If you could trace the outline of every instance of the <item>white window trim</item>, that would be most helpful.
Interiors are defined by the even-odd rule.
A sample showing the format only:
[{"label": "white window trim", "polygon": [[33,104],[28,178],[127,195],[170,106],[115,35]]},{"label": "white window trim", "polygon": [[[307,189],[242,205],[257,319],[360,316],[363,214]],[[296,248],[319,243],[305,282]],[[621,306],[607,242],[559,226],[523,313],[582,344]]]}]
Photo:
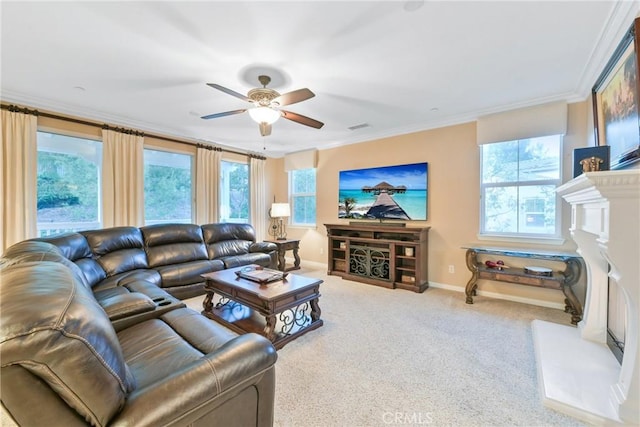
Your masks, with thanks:
[{"label": "white window trim", "polygon": [[[220,161],[220,172],[219,177],[220,179],[218,191],[218,221],[222,221],[223,203],[223,192],[222,186],[224,182],[224,178],[222,174],[223,170],[223,163],[233,163],[246,166],[248,175],[251,173],[250,167],[248,163],[238,160],[226,158],[222,158]],[[251,194],[249,194],[248,207],[248,214],[249,218],[246,219],[242,218],[237,218],[241,220],[245,220],[248,224],[251,220]],[[238,221],[228,222],[231,223],[245,223]],[[249,175],[249,182],[251,178]],[[225,219],[228,221],[230,218]]]},{"label": "white window trim", "polygon": [[[288,189],[289,197],[288,197],[292,213],[295,209],[294,197],[306,197],[313,196],[316,201],[316,217],[313,223],[297,223],[293,222],[294,215],[292,214],[288,219],[287,224],[290,228],[311,229],[317,229],[317,180],[316,183],[316,190],[312,193],[308,192],[300,193],[293,193],[292,189],[293,185],[293,173],[297,170],[289,170],[288,173]],[[317,179],[317,168],[307,168],[309,169],[313,169]]]},{"label": "white window trim", "polygon": [[[484,231],[485,223],[485,214],[484,195],[487,188],[507,187],[516,186],[525,186],[552,185],[556,187],[562,186],[563,166],[563,138],[560,134],[559,151],[559,165],[558,178],[532,181],[513,181],[493,183],[483,183],[482,152],[482,148],[480,155],[480,215],[479,232],[477,235],[477,240],[519,243],[526,243],[556,245],[560,245],[564,244],[565,240],[562,236],[562,200],[556,193],[555,202],[555,219],[556,229],[554,234],[507,233],[488,232]],[[501,141],[504,142],[512,142],[510,141]]]},{"label": "white window trim", "polygon": [[[37,126],[37,133],[47,133],[72,138],[96,142],[100,144],[99,153],[99,157],[96,162],[97,168],[97,179],[98,197],[97,195],[98,204],[97,209],[98,217],[97,221],[91,223],[98,224],[97,228],[103,228],[103,222],[102,189],[102,158],[103,152],[102,139],[98,137],[84,133],[61,130],[55,127]],[[38,152],[42,152],[55,153],[69,155],[78,155],[76,149],[69,146],[43,147],[37,143],[36,146],[36,156],[38,156]],[[44,230],[41,226],[45,223],[38,222],[37,213],[36,214],[36,225],[38,236]],[[36,164],[35,178],[37,182],[38,169]],[[64,224],[68,223],[47,223],[47,225]],[[37,192],[37,183],[36,190]]]}]

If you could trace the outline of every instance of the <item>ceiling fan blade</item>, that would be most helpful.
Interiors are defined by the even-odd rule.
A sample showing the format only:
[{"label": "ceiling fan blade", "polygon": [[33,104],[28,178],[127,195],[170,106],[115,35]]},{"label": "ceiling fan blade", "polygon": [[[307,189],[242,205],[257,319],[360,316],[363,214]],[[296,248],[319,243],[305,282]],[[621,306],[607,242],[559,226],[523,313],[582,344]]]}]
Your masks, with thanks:
[{"label": "ceiling fan blade", "polygon": [[236,97],[240,99],[248,102],[252,102],[252,100],[246,96],[225,87],[221,86],[217,84],[209,83],[207,83],[207,85],[230,95]]},{"label": "ceiling fan blade", "polygon": [[289,105],[303,101],[311,98],[315,96],[313,92],[306,88],[304,88],[289,92],[281,95],[273,100],[272,103],[276,103],[280,106],[284,106]]},{"label": "ceiling fan blade", "polygon": [[318,129],[323,128],[321,127],[325,124],[316,120],[299,114],[288,111],[281,110],[282,116],[283,117],[289,120],[308,126]]},{"label": "ceiling fan blade", "polygon": [[238,109],[240,110],[236,110],[218,113],[208,115],[200,117],[203,119],[211,119],[221,117],[238,114],[243,113],[247,111],[247,109]]},{"label": "ceiling fan blade", "polygon": [[259,125],[261,136],[268,136],[271,134],[272,126],[269,124],[265,122],[261,122]]}]

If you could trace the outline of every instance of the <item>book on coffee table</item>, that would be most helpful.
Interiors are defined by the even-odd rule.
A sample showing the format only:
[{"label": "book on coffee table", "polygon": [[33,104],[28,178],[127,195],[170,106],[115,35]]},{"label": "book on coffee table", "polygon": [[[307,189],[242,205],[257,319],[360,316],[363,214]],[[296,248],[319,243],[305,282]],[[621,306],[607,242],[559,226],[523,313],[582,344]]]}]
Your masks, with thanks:
[{"label": "book on coffee table", "polygon": [[272,282],[282,280],[286,277],[288,273],[283,272],[276,270],[268,269],[257,266],[249,266],[240,269],[236,271],[236,275],[241,278],[253,281],[258,283],[262,285]]}]

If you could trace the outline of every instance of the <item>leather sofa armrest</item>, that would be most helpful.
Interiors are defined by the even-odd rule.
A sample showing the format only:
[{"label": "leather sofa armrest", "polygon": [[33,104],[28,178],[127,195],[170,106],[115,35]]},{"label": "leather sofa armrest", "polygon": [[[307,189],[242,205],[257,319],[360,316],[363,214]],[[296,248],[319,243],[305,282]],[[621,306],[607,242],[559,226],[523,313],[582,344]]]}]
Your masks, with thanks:
[{"label": "leather sofa armrest", "polygon": [[[265,375],[273,375],[273,366],[277,358],[276,350],[266,338],[256,334],[245,334],[231,340],[214,352],[207,355],[182,369],[143,389],[134,391],[128,398],[125,406],[121,412],[110,421],[112,426],[127,425],[146,426],[169,425],[190,425],[201,419],[207,419],[216,408],[229,398],[240,393],[243,389],[260,383]],[[275,390],[275,381],[271,376],[267,384],[266,396],[259,396],[260,399],[271,399],[269,403],[272,409]],[[174,393],[179,389],[183,393]]]},{"label": "leather sofa armrest", "polygon": [[268,253],[273,251],[277,251],[277,245],[273,243],[269,242],[255,242],[257,243],[252,243],[249,248],[249,253],[258,252]]},{"label": "leather sofa armrest", "polygon": [[98,301],[107,314],[111,321],[138,314],[155,310],[157,304],[150,298],[143,294],[135,292],[117,295]]},{"label": "leather sofa armrest", "polygon": [[145,295],[155,301],[165,299],[177,299],[169,294],[163,289],[157,285],[148,281],[142,280],[132,280],[122,285],[130,291],[133,292],[137,292]]}]

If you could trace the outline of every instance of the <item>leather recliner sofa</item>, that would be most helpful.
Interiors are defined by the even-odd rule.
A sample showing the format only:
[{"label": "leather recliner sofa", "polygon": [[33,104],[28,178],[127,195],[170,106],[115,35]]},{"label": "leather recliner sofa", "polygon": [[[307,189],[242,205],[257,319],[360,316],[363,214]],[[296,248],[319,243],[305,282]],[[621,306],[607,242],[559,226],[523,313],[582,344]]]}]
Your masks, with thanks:
[{"label": "leather recliner sofa", "polygon": [[[274,348],[266,338],[256,334],[238,335],[186,307],[177,308],[116,331],[105,312],[96,301],[91,290],[74,277],[73,270],[61,262],[47,260],[31,261],[19,257],[11,260],[0,271],[0,320],[1,400],[6,411],[19,426],[47,425],[140,426],[249,425],[272,426],[275,383],[274,365],[277,356]],[[55,258],[55,254],[45,249],[46,258]]]},{"label": "leather recliner sofa", "polygon": [[277,245],[266,242],[256,242],[255,230],[248,224],[215,223],[203,225],[187,224],[160,224],[141,227],[115,227],[34,239],[51,243],[60,248],[65,256],[81,268],[94,291],[128,285],[132,282],[142,280],[155,284],[177,298],[184,299],[203,294],[204,284],[200,274],[243,265],[256,264],[270,268],[277,268]]},{"label": "leather recliner sofa", "polygon": [[56,424],[83,425],[272,425],[276,351],[269,341],[256,334],[238,335],[187,307],[178,299],[203,293],[202,273],[245,264],[258,264],[273,268],[276,262],[275,244],[256,243],[253,228],[246,224],[172,224],[143,227],[122,227],[73,233],[21,242],[6,250],[0,266],[0,323],[1,399],[8,413],[21,425],[36,425],[55,420]]}]

